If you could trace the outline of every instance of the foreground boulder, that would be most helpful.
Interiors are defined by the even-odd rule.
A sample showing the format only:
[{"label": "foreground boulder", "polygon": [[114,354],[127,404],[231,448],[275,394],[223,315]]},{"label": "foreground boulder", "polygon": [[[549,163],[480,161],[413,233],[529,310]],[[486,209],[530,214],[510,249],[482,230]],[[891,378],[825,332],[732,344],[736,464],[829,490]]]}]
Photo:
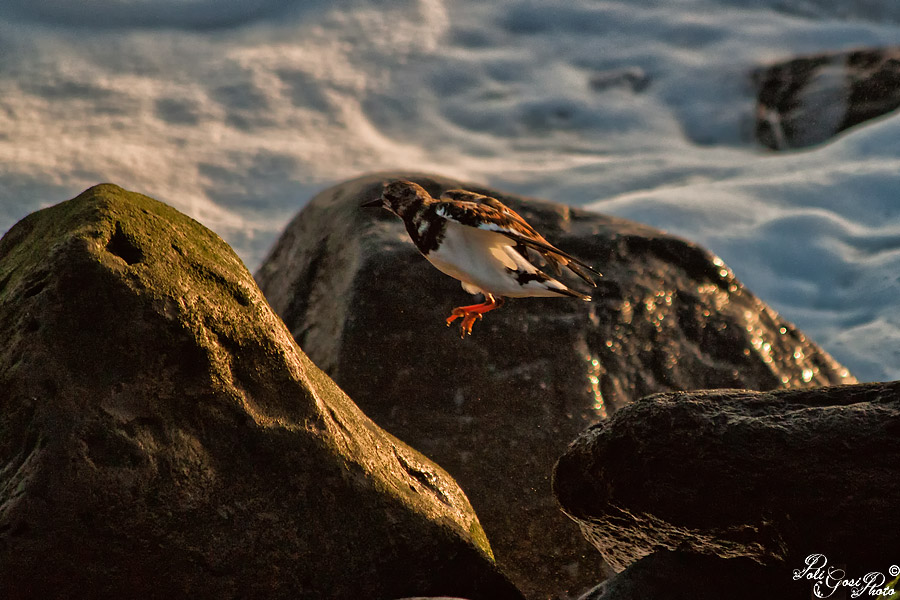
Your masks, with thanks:
[{"label": "foreground boulder", "polygon": [[413,449],[378,428],[300,351],[235,254],[218,236],[166,205],[111,185],[101,185],[70,201],[25,217],[0,242],[0,440],[0,598],[386,598],[419,595],[463,595],[469,598],[522,598],[494,567],[486,538],[464,494],[448,474]]},{"label": "foreground boulder", "polygon": [[[595,553],[559,511],[548,484],[552,465],[571,440],[590,424],[643,395],[668,390],[725,387],[769,389],[854,381],[847,371],[744,288],[720,260],[698,246],[643,225],[543,201],[528,199],[445,178],[404,173],[385,173],[347,182],[318,194],[290,224],[256,276],[262,290],[303,348],[377,423],[446,467],[465,489],[487,531],[499,563],[529,597],[577,595],[602,577]],[[564,298],[511,300],[476,323],[473,335],[461,341],[457,330],[443,323],[452,307],[476,301],[456,281],[436,270],[415,250],[398,218],[381,209],[362,209],[359,204],[379,196],[384,182],[399,178],[412,179],[437,198],[443,190],[462,187],[495,196],[515,209],[554,244],[593,265],[604,274],[593,294],[594,302]]]},{"label": "foreground boulder", "polygon": [[896,563],[896,538],[900,522],[895,500],[900,494],[896,469],[900,461],[900,382],[757,393],[739,390],[660,394],[637,401],[604,422],[587,430],[560,459],[554,472],[554,490],[562,506],[615,570],[620,570],[659,549],[674,549],[723,558],[747,557],[760,564],[801,568],[809,556],[822,553],[833,566],[844,565],[850,579]]},{"label": "foreground boulder", "polygon": [[777,151],[806,147],[825,142],[846,129],[894,111],[900,106],[900,47],[862,49],[800,57],[759,69],[753,76],[758,87],[756,117],[756,138],[762,144]]},{"label": "foreground boulder", "polygon": [[684,600],[810,600],[810,585],[801,579],[794,582],[791,570],[765,567],[747,558],[725,559],[682,552],[659,551],[638,561],[584,595],[578,600],[646,600],[651,599]]}]

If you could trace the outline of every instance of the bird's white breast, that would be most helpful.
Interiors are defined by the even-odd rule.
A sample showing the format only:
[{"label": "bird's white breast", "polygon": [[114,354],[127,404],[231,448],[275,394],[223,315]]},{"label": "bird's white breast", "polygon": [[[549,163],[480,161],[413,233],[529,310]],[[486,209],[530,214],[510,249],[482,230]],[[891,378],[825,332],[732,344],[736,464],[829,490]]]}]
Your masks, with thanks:
[{"label": "bird's white breast", "polygon": [[519,297],[542,296],[559,296],[546,285],[564,287],[553,279],[546,283],[530,282],[523,287],[509,270],[522,270],[535,273],[537,269],[514,251],[515,243],[503,234],[466,226],[451,221],[447,223],[444,237],[439,247],[429,252],[426,258],[439,270],[463,282],[465,288],[471,292],[473,287],[496,296]]}]

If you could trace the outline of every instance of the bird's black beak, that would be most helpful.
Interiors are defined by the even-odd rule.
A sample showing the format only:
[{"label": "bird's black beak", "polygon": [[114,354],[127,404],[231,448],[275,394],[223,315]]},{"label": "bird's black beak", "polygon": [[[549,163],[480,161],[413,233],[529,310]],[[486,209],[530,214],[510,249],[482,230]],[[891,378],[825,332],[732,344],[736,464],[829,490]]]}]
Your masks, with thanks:
[{"label": "bird's black beak", "polygon": [[363,208],[381,207],[384,205],[380,197],[375,199],[361,204],[362,209]]}]

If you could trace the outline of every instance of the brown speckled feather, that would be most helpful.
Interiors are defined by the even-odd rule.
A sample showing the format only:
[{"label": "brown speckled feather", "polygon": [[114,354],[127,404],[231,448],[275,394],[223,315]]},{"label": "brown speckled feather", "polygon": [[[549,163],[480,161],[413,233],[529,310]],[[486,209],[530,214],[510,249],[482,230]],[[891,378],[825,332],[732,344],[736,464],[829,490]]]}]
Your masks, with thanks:
[{"label": "brown speckled feather", "polygon": [[553,246],[518,214],[495,198],[463,190],[448,190],[442,194],[441,199],[435,206],[436,214],[449,220],[468,226],[500,233],[521,244],[538,252],[555,273],[560,273],[560,266],[566,267],[589,284],[596,286],[591,275],[601,277],[600,273],[596,271],[589,265]]}]

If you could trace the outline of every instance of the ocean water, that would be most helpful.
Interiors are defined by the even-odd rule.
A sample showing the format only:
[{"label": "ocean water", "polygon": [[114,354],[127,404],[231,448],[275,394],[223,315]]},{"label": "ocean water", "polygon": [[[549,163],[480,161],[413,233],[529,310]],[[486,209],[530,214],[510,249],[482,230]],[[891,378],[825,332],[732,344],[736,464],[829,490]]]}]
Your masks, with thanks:
[{"label": "ocean water", "polygon": [[642,221],[701,243],[722,257],[746,285],[840,360],[861,380],[900,379],[900,117],[888,116],[849,131],[824,146],[774,154],[751,140],[754,100],[750,74],[755,68],[802,54],[900,43],[900,4],[894,0],[583,0],[563,1],[343,0],[82,0],[7,0],[0,8],[0,233],[33,210],[62,201],[101,181],[110,181],[170,203],[224,236],[253,271],[288,221],[318,189],[357,175],[386,168],[430,171]]}]

